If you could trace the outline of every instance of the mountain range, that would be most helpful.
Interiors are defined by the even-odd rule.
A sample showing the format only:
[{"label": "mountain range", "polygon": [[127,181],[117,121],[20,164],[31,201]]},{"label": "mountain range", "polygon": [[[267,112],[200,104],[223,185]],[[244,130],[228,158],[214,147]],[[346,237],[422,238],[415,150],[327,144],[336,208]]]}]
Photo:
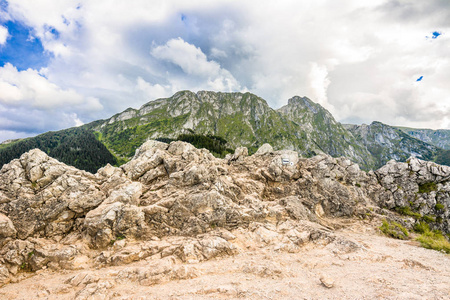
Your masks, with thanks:
[{"label": "mountain range", "polygon": [[[156,139],[167,141],[191,137],[191,140],[207,140],[208,144],[223,144],[223,150],[244,146],[253,154],[264,143],[270,143],[276,150],[285,149],[298,151],[302,156],[309,157],[322,153],[337,157],[344,156],[359,164],[364,170],[377,169],[390,160],[405,161],[412,156],[450,166],[450,130],[436,130],[395,127],[378,122],[367,125],[351,125],[338,123],[325,108],[305,97],[295,96],[288,100],[288,104],[278,109],[271,108],[264,99],[250,93],[228,93],[205,91],[194,92],[188,91],[181,91],[168,98],[156,99],[145,104],[138,109],[129,108],[105,120],[98,120],[85,125],[55,132],[48,132],[35,137],[7,142],[0,145],[0,166],[34,148],[38,148],[63,162],[94,173],[107,163],[119,165],[129,161],[134,155],[137,148],[147,140]],[[214,152],[218,156],[226,154],[226,150]]]}]

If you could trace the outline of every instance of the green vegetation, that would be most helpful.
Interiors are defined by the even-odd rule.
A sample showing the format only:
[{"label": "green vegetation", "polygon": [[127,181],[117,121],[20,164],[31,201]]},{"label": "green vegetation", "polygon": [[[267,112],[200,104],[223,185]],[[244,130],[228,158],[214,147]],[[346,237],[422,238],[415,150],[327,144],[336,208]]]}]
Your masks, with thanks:
[{"label": "green vegetation", "polygon": [[436,220],[435,216],[428,215],[424,215],[422,218],[423,221],[427,223],[432,223],[436,222]]},{"label": "green vegetation", "polygon": [[406,228],[404,227],[400,224],[396,222],[390,222],[385,219],[382,222],[382,226],[378,227],[385,235],[393,237],[398,239],[402,239],[403,240],[408,239],[409,234]]},{"label": "green vegetation", "polygon": [[438,164],[450,166],[450,150],[439,150],[436,155],[435,162]]},{"label": "green vegetation", "polygon": [[108,163],[116,164],[117,160],[115,158],[102,143],[98,141],[92,132],[82,127],[77,127],[55,132],[49,132],[30,138],[11,143],[0,149],[0,165],[8,163],[13,159],[18,158],[24,153],[32,149],[37,148],[45,152],[50,156],[57,159],[62,162],[90,172],[95,173],[98,168],[102,167]]},{"label": "green vegetation", "polygon": [[169,136],[178,130],[184,123],[189,115],[183,115],[172,118],[157,118],[160,114],[152,113],[152,115],[147,115],[148,121],[144,124],[140,125],[139,122],[140,122],[139,118],[133,118],[123,121],[118,121],[103,127],[100,132],[96,134],[97,138],[116,156],[118,161],[125,162],[135,154],[135,150],[145,142],[151,136],[156,133]]},{"label": "green vegetation", "polygon": [[114,239],[110,241],[110,245],[113,246],[116,241],[122,240],[126,238],[124,235],[121,234],[119,235]]},{"label": "green vegetation", "polygon": [[219,136],[210,135],[190,134],[183,134],[178,136],[177,140],[184,141],[189,143],[193,145],[197,148],[204,148],[208,149],[211,153],[217,157],[225,157],[226,154],[235,152],[231,149],[226,147],[227,143],[225,139]]},{"label": "green vegetation", "polygon": [[433,223],[437,221],[437,220],[436,216],[432,215],[426,215],[422,216],[422,215],[416,212],[413,212],[409,206],[404,206],[406,207],[396,207],[395,210],[397,212],[400,214],[407,216],[410,216],[418,220],[425,221],[423,222],[429,223]]},{"label": "green vegetation", "polygon": [[437,184],[434,182],[430,182],[426,183],[419,185],[419,189],[418,193],[430,193],[432,191],[437,191]]},{"label": "green vegetation", "polygon": [[428,224],[423,222],[419,222],[421,223],[416,224],[414,228],[416,232],[421,234],[417,239],[421,244],[424,248],[433,249],[438,251],[442,251],[450,255],[450,243],[444,235],[439,230],[435,230],[431,231]]},{"label": "green vegetation", "polygon": [[[419,154],[421,159],[432,161],[436,161],[438,156],[443,156],[442,150],[436,146],[418,139],[414,136],[409,135],[409,133],[404,130],[384,124],[380,122],[374,122],[367,127],[361,126],[345,126],[349,131],[353,133],[360,143],[365,145],[375,160],[376,164],[376,168],[383,166],[386,162],[395,157],[396,161],[407,161],[413,152]],[[378,142],[381,140],[389,140],[391,146]]]},{"label": "green vegetation", "polygon": [[408,216],[411,216],[417,219],[418,219],[422,217],[421,214],[414,212],[413,212],[409,206],[404,206],[406,207],[396,207],[395,210],[396,211],[400,214]]},{"label": "green vegetation", "polygon": [[234,153],[234,150],[226,147],[228,142],[223,138],[219,136],[210,135],[192,134],[182,134],[177,137],[177,139],[163,138],[157,138],[156,140],[167,143],[174,141],[182,141],[187,142],[200,149],[204,148],[210,151],[214,156],[223,158],[227,154]]},{"label": "green vegetation", "polygon": [[435,208],[437,210],[443,210],[444,209],[444,205],[440,203],[436,203]]}]

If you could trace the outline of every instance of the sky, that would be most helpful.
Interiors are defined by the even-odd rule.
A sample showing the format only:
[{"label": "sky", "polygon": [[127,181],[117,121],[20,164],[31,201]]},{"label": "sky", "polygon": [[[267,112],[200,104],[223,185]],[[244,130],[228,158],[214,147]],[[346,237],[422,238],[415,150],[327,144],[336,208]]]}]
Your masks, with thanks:
[{"label": "sky", "polygon": [[107,118],[129,107],[138,108],[146,102],[163,97],[168,97],[181,90],[199,90],[251,92],[265,99],[272,108],[279,108],[295,95],[307,97],[327,108],[341,123],[359,124],[379,121],[391,125],[450,130],[450,1],[446,0],[338,0],[267,1],[195,0],[126,0],[0,0],[0,141],[36,135],[43,132],[77,126],[94,120]]}]

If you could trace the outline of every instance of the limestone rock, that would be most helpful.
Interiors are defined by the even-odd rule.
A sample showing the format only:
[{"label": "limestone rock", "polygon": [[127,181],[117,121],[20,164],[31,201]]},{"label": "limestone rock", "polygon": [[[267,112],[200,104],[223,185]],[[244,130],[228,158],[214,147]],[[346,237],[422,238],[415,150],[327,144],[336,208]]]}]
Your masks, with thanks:
[{"label": "limestone rock", "polygon": [[236,147],[234,154],[230,157],[229,157],[228,161],[229,163],[235,161],[241,161],[245,158],[244,157],[248,156],[248,149],[245,147],[238,147],[237,149]]},{"label": "limestone rock", "polygon": [[0,213],[0,238],[15,237],[17,232],[13,224],[9,218],[3,214]]},{"label": "limestone rock", "polygon": [[254,155],[261,155],[268,154],[274,152],[274,150],[272,146],[270,144],[266,143],[265,143],[258,149]]},{"label": "limestone rock", "polygon": [[[365,218],[372,213],[387,212],[387,217],[392,217],[385,208],[396,209],[407,207],[422,218],[427,217],[431,228],[450,233],[450,168],[412,158],[405,163],[391,161],[377,171],[366,173],[345,157],[335,158],[322,154],[307,159],[290,150],[275,151],[265,144],[255,155],[249,156],[247,148],[239,148],[226,159],[216,158],[205,149],[197,149],[190,144],[178,141],[167,144],[154,141],[148,141],[141,146],[132,160],[121,167],[105,166],[94,175],[65,165],[37,150],[33,150],[3,166],[0,173],[0,284],[17,279],[21,272],[42,270],[79,269],[93,265],[122,265],[141,260],[155,261],[155,270],[124,271],[123,276],[128,276],[143,285],[150,285],[167,280],[192,278],[197,273],[189,268],[174,266],[180,262],[190,264],[236,254],[246,247],[270,247],[276,251],[297,252],[308,243],[321,243],[336,253],[346,253],[358,248],[353,243],[338,240],[329,229],[334,218]],[[80,284],[79,297],[89,297],[97,291],[107,297],[104,281],[100,288],[98,280]],[[410,229],[417,220],[410,216],[399,220]]]},{"label": "limestone rock", "polygon": [[333,288],[334,286],[334,280],[332,279],[328,276],[323,275],[320,277],[320,281],[325,287],[329,288]]}]

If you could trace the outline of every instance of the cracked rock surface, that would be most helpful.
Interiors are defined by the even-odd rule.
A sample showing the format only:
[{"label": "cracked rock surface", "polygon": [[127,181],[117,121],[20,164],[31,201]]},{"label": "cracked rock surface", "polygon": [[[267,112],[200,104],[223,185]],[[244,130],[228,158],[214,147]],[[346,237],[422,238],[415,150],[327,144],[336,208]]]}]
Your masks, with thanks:
[{"label": "cracked rock surface", "polygon": [[[8,296],[8,286],[27,282],[27,278],[44,274],[44,279],[65,272],[72,274],[54,286],[42,289],[35,285],[36,297],[63,297],[80,299],[124,297],[117,289],[121,283],[143,287],[152,287],[182,280],[195,280],[211,273],[204,268],[214,262],[238,259],[239,263],[229,269],[252,278],[289,278],[297,276],[285,268],[282,262],[266,259],[246,264],[244,259],[251,253],[257,256],[279,255],[288,260],[305,251],[327,251],[338,258],[355,252],[366,259],[376,254],[369,253],[365,242],[359,242],[350,234],[339,234],[340,230],[364,218],[365,228],[374,228],[367,225],[386,217],[401,218],[389,209],[407,207],[421,215],[435,217],[429,227],[449,233],[450,181],[450,168],[412,158],[405,163],[390,162],[375,172],[364,172],[348,159],[319,155],[308,159],[302,158],[294,151],[275,151],[267,144],[250,157],[246,148],[238,148],[234,154],[222,159],[216,158],[205,149],[197,149],[188,143],[148,141],[139,148],[131,161],[120,167],[106,166],[93,174],[62,164],[36,148],[3,166],[0,172],[0,286],[0,296]],[[199,297],[215,297],[219,294],[232,298],[240,295],[258,297],[242,288],[226,282],[224,286],[206,287],[188,292]],[[316,284],[326,286],[332,292],[340,282],[330,274],[316,274]],[[404,218],[401,223],[410,228],[419,220]]]}]

